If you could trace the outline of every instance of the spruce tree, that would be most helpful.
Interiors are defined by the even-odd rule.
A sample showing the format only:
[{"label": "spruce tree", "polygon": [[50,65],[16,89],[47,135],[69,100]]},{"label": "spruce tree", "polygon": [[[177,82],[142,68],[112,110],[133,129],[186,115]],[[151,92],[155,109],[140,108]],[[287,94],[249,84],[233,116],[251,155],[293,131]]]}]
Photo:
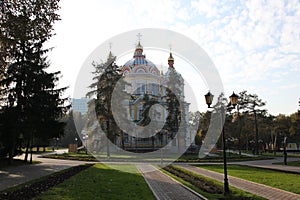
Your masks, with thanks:
[{"label": "spruce tree", "polygon": [[[48,139],[54,137],[58,137],[63,131],[64,124],[58,120],[70,107],[65,105],[67,99],[60,96],[67,88],[57,88],[57,84],[60,72],[49,73],[46,70],[50,65],[47,58],[47,54],[49,50],[44,48],[44,44],[53,36],[53,25],[55,21],[59,20],[59,16],[56,12],[59,10],[58,0],[40,0],[36,1],[20,0],[4,0],[0,2],[2,8],[1,13],[0,25],[1,29],[0,38],[0,63],[3,77],[0,83],[0,93],[2,97],[1,102],[4,117],[13,117],[16,126],[12,133],[7,133],[3,132],[4,137],[10,137],[12,142],[9,148],[9,158],[12,159],[16,145],[17,138],[23,138],[26,146],[26,153],[25,160],[27,160],[28,150],[34,143],[35,138],[43,138]],[[17,113],[17,116],[11,116],[10,112]]]},{"label": "spruce tree", "polygon": [[[121,135],[123,140],[123,134],[116,122],[113,115],[112,110],[112,94],[114,90],[117,85],[117,83],[121,85],[123,91],[125,87],[125,82],[121,79],[123,75],[121,71],[119,66],[115,64],[115,57],[110,53],[108,58],[106,62],[98,64],[93,63],[95,70],[93,73],[95,74],[94,80],[96,81],[90,85],[91,91],[86,95],[95,98],[94,104],[95,108],[94,108],[96,113],[97,119],[103,131],[105,132],[107,140],[106,143],[107,153],[107,157],[110,158],[109,140],[116,145],[116,137]],[[121,100],[123,98],[120,96]],[[122,105],[116,105],[121,106]]]},{"label": "spruce tree", "polygon": [[[165,128],[169,134],[172,140],[178,133],[178,135],[177,139],[180,139],[179,126],[180,126],[182,111],[181,103],[183,103],[180,98],[181,96],[181,89],[180,89],[182,82],[181,84],[180,76],[176,71],[174,68],[169,68],[169,75],[166,90],[166,103],[168,114],[166,119],[166,123]],[[179,145],[179,140],[178,143]]]}]

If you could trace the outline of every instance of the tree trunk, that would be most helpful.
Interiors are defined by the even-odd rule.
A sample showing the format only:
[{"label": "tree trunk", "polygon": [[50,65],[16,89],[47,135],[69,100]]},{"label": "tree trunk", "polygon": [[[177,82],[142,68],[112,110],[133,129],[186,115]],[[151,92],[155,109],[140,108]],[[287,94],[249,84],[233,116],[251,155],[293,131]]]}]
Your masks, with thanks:
[{"label": "tree trunk", "polygon": [[15,148],[15,143],[14,141],[9,149],[9,153],[8,151],[9,155],[8,160],[8,164],[11,165],[13,161],[13,159]]},{"label": "tree trunk", "polygon": [[255,110],[254,109],[255,124],[255,134],[256,132],[255,137],[255,154],[258,155],[259,154],[259,150],[258,137],[259,137],[258,134],[258,128],[257,115]]},{"label": "tree trunk", "polygon": [[109,141],[110,133],[110,125],[109,120],[106,121],[107,125],[107,157],[109,160],[110,156]]},{"label": "tree trunk", "polygon": [[30,148],[31,146],[30,153],[30,164],[32,164],[32,160],[33,148],[33,136],[31,133],[31,143]]},{"label": "tree trunk", "polygon": [[286,148],[287,144],[286,146],[287,142],[287,137],[284,137],[284,165],[287,165],[287,152]]},{"label": "tree trunk", "polygon": [[25,153],[24,162],[27,162],[28,158],[28,154],[30,142],[29,139],[27,141]]},{"label": "tree trunk", "polygon": [[30,164],[32,164],[32,157],[33,151],[33,147],[31,145],[30,154]]},{"label": "tree trunk", "polygon": [[286,146],[284,146],[284,165],[287,165],[287,155]]},{"label": "tree trunk", "polygon": [[124,140],[124,133],[125,132],[121,131],[121,144],[123,151],[125,149]]},{"label": "tree trunk", "polygon": [[155,137],[153,136],[151,137],[152,141],[152,147],[154,151],[155,148]]},{"label": "tree trunk", "polygon": [[236,108],[238,109],[238,113],[239,127],[238,142],[238,146],[239,156],[241,156],[241,137],[242,127],[240,115],[239,110],[239,106]]},{"label": "tree trunk", "polygon": [[247,153],[249,150],[249,144],[248,135],[248,131],[246,134],[246,147]]},{"label": "tree trunk", "polygon": [[180,143],[181,141],[179,140],[181,140],[179,131],[177,134],[177,138],[178,142],[177,140],[178,146],[178,153],[180,153],[181,144]]},{"label": "tree trunk", "polygon": [[276,146],[277,140],[277,133],[276,133],[273,146],[274,156],[276,156],[276,152],[277,144]]}]

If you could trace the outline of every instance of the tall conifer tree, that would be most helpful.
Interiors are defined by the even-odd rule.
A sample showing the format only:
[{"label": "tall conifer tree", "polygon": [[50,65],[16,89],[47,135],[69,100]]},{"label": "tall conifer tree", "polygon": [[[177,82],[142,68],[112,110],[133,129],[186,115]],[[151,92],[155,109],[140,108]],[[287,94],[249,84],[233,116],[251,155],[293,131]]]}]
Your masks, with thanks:
[{"label": "tall conifer tree", "polygon": [[39,0],[35,1],[23,0],[4,0],[0,2],[1,6],[0,33],[0,63],[3,77],[0,82],[2,113],[4,117],[12,117],[10,121],[14,121],[15,127],[13,131],[6,132],[6,127],[2,127],[2,136],[11,138],[9,147],[9,157],[12,158],[16,144],[17,138],[23,138],[27,148],[25,159],[27,161],[28,148],[33,145],[35,138],[47,138],[57,137],[62,133],[64,124],[58,121],[59,117],[69,109],[65,104],[67,99],[61,96],[66,88],[61,88],[57,89],[57,84],[60,72],[49,73],[45,71],[50,65],[46,55],[50,49],[44,49],[44,45],[53,35],[53,25],[55,21],[59,20],[59,16],[56,12],[59,10],[58,0]]}]

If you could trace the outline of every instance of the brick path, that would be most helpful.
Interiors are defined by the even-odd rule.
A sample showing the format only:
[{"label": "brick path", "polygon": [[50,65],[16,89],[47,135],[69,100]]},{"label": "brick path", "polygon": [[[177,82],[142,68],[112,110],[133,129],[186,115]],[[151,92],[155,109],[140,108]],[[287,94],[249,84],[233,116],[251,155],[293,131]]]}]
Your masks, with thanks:
[{"label": "brick path", "polygon": [[197,193],[186,187],[172,178],[158,170],[154,167],[152,165],[144,164],[136,164],[137,167],[144,177],[147,183],[151,189],[157,199],[162,200],[193,200],[206,199]]},{"label": "brick path", "polygon": [[[298,200],[300,199],[300,195],[282,190],[268,186],[261,184],[249,181],[234,177],[230,176],[227,178],[229,179],[229,183],[230,185],[235,187],[249,192],[263,197],[272,200],[278,200],[282,199],[289,200]],[[219,181],[223,182],[224,178],[223,174],[196,167],[188,165],[178,165],[181,167],[185,169],[202,175],[208,177],[212,178]]]}]

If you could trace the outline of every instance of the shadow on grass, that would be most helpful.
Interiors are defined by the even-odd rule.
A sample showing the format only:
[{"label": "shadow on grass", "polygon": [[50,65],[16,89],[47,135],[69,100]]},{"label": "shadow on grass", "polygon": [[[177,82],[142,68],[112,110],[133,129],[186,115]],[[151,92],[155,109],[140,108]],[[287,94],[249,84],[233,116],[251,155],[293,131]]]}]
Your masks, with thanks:
[{"label": "shadow on grass", "polygon": [[131,171],[135,173],[127,173],[120,171],[112,169],[109,166],[101,164],[96,164],[88,169],[74,176],[62,183],[42,194],[35,199],[126,199],[155,199],[154,196],[148,186],[141,174],[137,173],[138,171],[134,165],[119,165],[117,168],[124,171],[133,170]]}]

